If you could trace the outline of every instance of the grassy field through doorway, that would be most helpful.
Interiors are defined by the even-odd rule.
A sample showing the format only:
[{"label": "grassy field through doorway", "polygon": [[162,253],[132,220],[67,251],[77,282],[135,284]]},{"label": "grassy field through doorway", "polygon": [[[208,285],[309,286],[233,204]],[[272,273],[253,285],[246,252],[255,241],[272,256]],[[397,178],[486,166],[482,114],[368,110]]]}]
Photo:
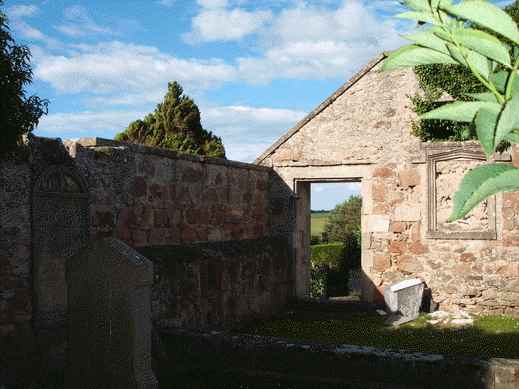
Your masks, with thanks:
[{"label": "grassy field through doorway", "polygon": [[327,219],[329,215],[329,211],[324,213],[311,213],[311,235],[317,235],[321,236],[324,231],[324,226]]}]

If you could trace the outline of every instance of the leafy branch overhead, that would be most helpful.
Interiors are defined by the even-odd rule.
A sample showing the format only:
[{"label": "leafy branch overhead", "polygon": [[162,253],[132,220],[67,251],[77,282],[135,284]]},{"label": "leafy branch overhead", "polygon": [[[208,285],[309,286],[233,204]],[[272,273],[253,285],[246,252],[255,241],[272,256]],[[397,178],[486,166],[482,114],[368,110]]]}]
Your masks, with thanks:
[{"label": "leafy branch overhead", "polygon": [[[473,93],[469,95],[476,101],[459,101],[445,105],[419,116],[419,119],[438,119],[474,123],[477,136],[486,155],[491,155],[503,141],[519,143],[519,80],[517,79],[519,63],[519,30],[517,24],[507,13],[498,7],[484,0],[469,0],[453,5],[453,0],[406,0],[399,3],[411,10],[395,17],[417,20],[424,31],[405,38],[414,43],[401,48],[388,57],[379,71],[385,71],[410,66],[417,66],[431,64],[447,64],[460,65],[468,68],[485,88],[487,92]],[[465,176],[460,185],[460,191],[455,194],[453,212],[448,221],[452,221],[462,218],[480,202],[491,195],[508,190],[519,190],[519,170],[512,165],[491,168],[485,165],[474,169]],[[481,27],[481,31],[465,27],[469,21],[474,25]],[[485,31],[491,31],[497,35],[492,35]],[[428,23],[432,26],[422,27]]]},{"label": "leafy branch overhead", "polygon": [[206,155],[212,157],[225,158],[225,151],[221,139],[202,128],[199,109],[193,100],[184,95],[182,87],[176,81],[168,84],[168,90],[163,103],[158,104],[154,112],[147,115],[143,121],[139,119],[131,123],[124,132],[116,135],[115,140],[122,141],[128,141],[149,146],[164,148],[187,153]]}]

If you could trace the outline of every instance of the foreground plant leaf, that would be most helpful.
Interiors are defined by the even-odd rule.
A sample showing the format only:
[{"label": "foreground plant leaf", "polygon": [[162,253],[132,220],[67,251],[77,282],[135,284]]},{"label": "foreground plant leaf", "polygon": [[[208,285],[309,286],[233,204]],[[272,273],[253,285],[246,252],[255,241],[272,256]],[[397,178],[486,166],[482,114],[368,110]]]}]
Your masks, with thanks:
[{"label": "foreground plant leaf", "polygon": [[458,101],[453,103],[444,105],[438,108],[421,115],[417,118],[422,119],[437,119],[470,122],[473,120],[479,110],[484,107],[497,106],[498,110],[502,107],[497,103],[488,101],[484,101],[462,102]]},{"label": "foreground plant leaf", "polygon": [[460,184],[460,190],[454,195],[453,202],[453,212],[447,221],[450,222],[457,220],[463,217],[482,201],[490,196],[504,191],[519,190],[519,169],[510,164],[491,164],[480,166],[472,170],[464,176]]},{"label": "foreground plant leaf", "polygon": [[495,5],[484,0],[473,0],[464,2],[451,6],[440,6],[443,10],[453,15],[459,16],[464,19],[469,20],[479,25],[487,28],[508,38],[517,44],[519,44],[519,31],[517,25],[511,17],[506,12]]},{"label": "foreground plant leaf", "polygon": [[385,60],[383,66],[377,71],[380,72],[396,69],[404,67],[428,64],[446,63],[455,64],[459,64],[448,55],[446,55],[437,51],[415,45],[408,45],[399,49],[393,53]]}]

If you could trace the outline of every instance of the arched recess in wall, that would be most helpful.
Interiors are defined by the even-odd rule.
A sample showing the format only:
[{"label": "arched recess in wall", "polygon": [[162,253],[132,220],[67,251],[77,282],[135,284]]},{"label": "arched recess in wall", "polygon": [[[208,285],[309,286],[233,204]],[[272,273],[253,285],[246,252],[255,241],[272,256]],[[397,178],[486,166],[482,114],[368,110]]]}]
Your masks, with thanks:
[{"label": "arched recess in wall", "polygon": [[66,324],[67,288],[65,279],[64,264],[68,257],[80,251],[90,241],[90,212],[89,191],[87,181],[81,172],[73,166],[59,165],[54,165],[47,168],[36,178],[31,186],[31,241],[32,263],[31,276],[32,280],[34,320],[37,328],[45,328]]}]

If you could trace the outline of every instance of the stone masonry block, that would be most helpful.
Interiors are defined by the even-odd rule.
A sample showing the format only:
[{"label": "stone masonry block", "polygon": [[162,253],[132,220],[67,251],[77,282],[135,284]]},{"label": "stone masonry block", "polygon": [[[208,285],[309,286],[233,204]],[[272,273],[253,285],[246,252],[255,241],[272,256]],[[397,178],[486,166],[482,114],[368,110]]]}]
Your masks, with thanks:
[{"label": "stone masonry block", "polygon": [[366,231],[373,232],[388,232],[390,223],[389,216],[385,215],[370,215],[366,217],[367,221]]},{"label": "stone masonry block", "polygon": [[394,216],[392,219],[396,221],[420,221],[420,204],[416,203],[402,203],[395,205],[394,211]]}]

